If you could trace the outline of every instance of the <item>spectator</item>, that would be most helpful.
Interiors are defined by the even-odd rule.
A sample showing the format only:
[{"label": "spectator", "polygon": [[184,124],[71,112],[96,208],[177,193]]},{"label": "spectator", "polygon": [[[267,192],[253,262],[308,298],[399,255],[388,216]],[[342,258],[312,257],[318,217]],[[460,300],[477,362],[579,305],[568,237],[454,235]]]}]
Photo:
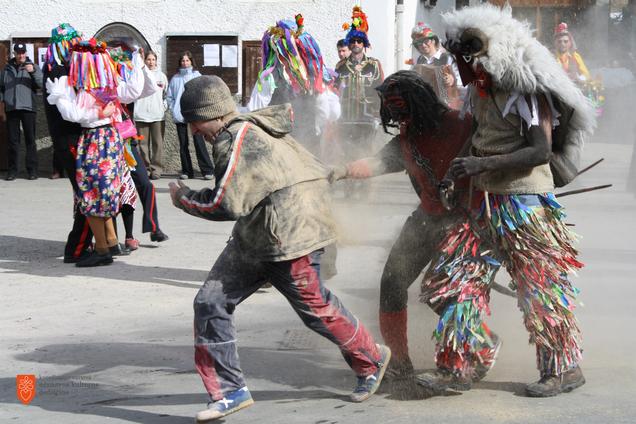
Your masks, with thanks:
[{"label": "spectator", "polygon": [[[180,107],[180,100],[186,82],[201,75],[194,67],[196,66],[190,51],[184,51],[180,56],[177,72],[171,79],[169,85],[167,93],[167,98],[168,108],[171,110],[176,127],[179,141],[180,152],[180,156],[182,168],[180,179],[194,178],[194,173],[189,148],[189,140],[188,127],[183,118]],[[213,165],[208,153],[203,136],[194,133],[193,138],[199,167],[203,175],[204,179],[209,180],[213,179]]]},{"label": "spectator", "polygon": [[20,123],[24,131],[26,149],[25,162],[29,180],[37,179],[38,164],[37,155],[37,147],[35,141],[36,119],[36,90],[42,87],[43,76],[41,71],[26,54],[26,45],[18,42],[14,47],[14,58],[10,60],[0,75],[0,100],[4,105],[4,113],[0,114],[0,119],[6,120],[8,139],[8,172],[6,177],[7,181],[15,180],[18,170],[18,151],[20,140]]},{"label": "spectator", "polygon": [[338,64],[345,59],[348,58],[351,53],[349,47],[345,41],[345,39],[339,39],[337,43],[337,51],[339,60]]},{"label": "spectator", "polygon": [[163,150],[163,145],[165,130],[165,114],[166,106],[165,99],[168,87],[168,82],[167,77],[157,66],[157,56],[152,50],[146,54],[145,63],[151,73],[153,73],[158,86],[162,89],[150,96],[137,100],[134,109],[134,119],[140,136],[144,137],[139,142],[141,156],[149,172],[151,180],[158,180],[161,176],[163,168],[162,162]]}]

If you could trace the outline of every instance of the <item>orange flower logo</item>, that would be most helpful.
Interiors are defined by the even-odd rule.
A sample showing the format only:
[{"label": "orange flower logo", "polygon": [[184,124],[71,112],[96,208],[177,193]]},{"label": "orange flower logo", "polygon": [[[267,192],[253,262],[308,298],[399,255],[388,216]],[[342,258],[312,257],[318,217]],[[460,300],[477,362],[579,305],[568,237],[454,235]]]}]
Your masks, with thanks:
[{"label": "orange flower logo", "polygon": [[16,393],[17,397],[22,403],[26,405],[30,403],[36,394],[36,375],[16,375]]}]

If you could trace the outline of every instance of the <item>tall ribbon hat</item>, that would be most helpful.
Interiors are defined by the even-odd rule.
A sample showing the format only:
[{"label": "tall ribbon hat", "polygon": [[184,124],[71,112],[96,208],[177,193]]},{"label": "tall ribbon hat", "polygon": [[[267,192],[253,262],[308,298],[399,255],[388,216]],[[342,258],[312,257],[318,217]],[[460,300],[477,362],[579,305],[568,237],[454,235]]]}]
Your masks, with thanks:
[{"label": "tall ribbon hat", "polygon": [[[263,67],[258,76],[259,91],[261,82],[269,83],[274,89],[276,84],[284,83],[290,86],[295,94],[322,93],[326,88],[327,83],[332,79],[331,73],[326,67],[317,41],[308,33],[304,31],[304,17],[299,13],[293,20],[289,19],[280,20],[266,31],[262,37]],[[279,77],[276,82],[274,75],[275,71]]]},{"label": "tall ribbon hat", "polygon": [[348,46],[351,42],[351,40],[357,38],[362,40],[365,48],[371,47],[367,35],[369,29],[368,24],[367,16],[362,10],[360,6],[354,6],[352,13],[352,20],[350,24],[348,23],[343,24],[343,29],[348,31],[345,38],[345,42]]},{"label": "tall ribbon hat", "polygon": [[77,31],[68,23],[60,23],[57,27],[52,29],[50,40],[49,38],[45,62],[50,69],[56,63],[59,65],[63,65],[67,64],[70,57],[73,46],[82,40],[82,35]]}]

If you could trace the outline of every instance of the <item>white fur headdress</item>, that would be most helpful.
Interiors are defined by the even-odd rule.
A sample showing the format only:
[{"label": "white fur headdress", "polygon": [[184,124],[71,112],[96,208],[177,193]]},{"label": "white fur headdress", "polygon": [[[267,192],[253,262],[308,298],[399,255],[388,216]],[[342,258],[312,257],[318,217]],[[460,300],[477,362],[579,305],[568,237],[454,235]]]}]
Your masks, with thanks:
[{"label": "white fur headdress", "polygon": [[469,29],[479,31],[486,39],[484,45],[485,53],[474,58],[491,76],[494,83],[500,88],[507,91],[515,91],[523,94],[540,93],[550,93],[575,110],[569,124],[571,129],[591,133],[596,125],[595,112],[590,102],[570,79],[550,51],[532,36],[532,32],[528,23],[518,21],[512,17],[512,10],[508,4],[503,9],[488,3],[474,7],[467,7],[460,10],[443,14],[442,17],[445,24],[447,41],[459,43],[463,33]]}]

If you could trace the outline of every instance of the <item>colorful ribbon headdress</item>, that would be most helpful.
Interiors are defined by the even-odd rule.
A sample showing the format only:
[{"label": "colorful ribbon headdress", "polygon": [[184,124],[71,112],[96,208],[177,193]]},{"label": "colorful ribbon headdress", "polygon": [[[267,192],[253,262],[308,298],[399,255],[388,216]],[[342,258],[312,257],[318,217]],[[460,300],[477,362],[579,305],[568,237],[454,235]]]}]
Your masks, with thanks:
[{"label": "colorful ribbon headdress", "polygon": [[61,23],[56,28],[52,29],[47,50],[45,61],[50,70],[55,62],[59,65],[63,65],[67,64],[71,53],[72,47],[81,41],[82,35],[78,32],[68,23]]},{"label": "colorful ribbon headdress", "polygon": [[119,78],[117,65],[113,60],[108,52],[106,44],[92,38],[87,41],[82,41],[73,46],[70,63],[68,82],[77,89],[84,89],[88,91],[108,88],[113,89],[117,87]]},{"label": "colorful ribbon headdress", "polygon": [[371,47],[367,35],[369,27],[368,26],[368,22],[366,14],[362,10],[360,6],[354,6],[352,13],[352,22],[343,24],[343,30],[349,30],[345,38],[345,42],[348,46],[350,44],[352,39],[357,38],[362,40],[365,48]]},{"label": "colorful ribbon headdress", "polygon": [[[268,83],[274,88],[281,83],[288,84],[296,95],[301,94],[322,93],[326,88],[326,83],[331,80],[331,75],[325,65],[318,43],[310,34],[304,31],[304,17],[299,13],[294,20],[287,19],[278,21],[276,25],[269,28],[262,37],[262,51],[263,67],[259,74],[258,81],[259,90],[262,82]],[[277,81],[274,77],[275,72],[279,77]]]}]

